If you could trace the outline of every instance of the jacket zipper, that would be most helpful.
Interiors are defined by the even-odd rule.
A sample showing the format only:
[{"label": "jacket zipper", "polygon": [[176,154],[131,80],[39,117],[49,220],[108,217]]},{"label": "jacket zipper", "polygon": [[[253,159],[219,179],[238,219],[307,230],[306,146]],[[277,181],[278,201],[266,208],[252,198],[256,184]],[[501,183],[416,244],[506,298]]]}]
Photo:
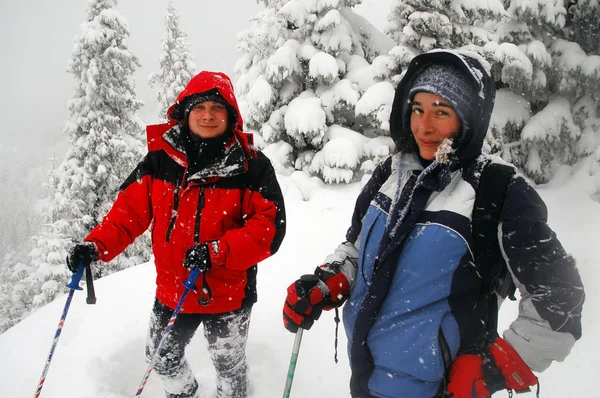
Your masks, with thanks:
[{"label": "jacket zipper", "polygon": [[195,243],[200,243],[200,233],[201,215],[204,205],[204,192],[205,188],[203,187],[202,187],[199,192],[197,208],[196,215],[196,219],[194,233],[194,239]]},{"label": "jacket zipper", "polygon": [[178,209],[179,201],[179,196],[178,194],[179,190],[179,186],[177,186],[174,190],[174,207],[172,211],[171,220],[168,228],[166,234],[166,242],[169,242],[171,233],[174,227],[176,221]]},{"label": "jacket zipper", "polygon": [[187,171],[184,172],[181,184],[176,184],[173,195],[174,195],[174,204],[172,212],[171,219],[169,226],[166,233],[166,242],[169,242],[172,230],[174,228],[178,212],[179,200],[179,192],[182,187],[185,188],[185,183],[187,175]]}]

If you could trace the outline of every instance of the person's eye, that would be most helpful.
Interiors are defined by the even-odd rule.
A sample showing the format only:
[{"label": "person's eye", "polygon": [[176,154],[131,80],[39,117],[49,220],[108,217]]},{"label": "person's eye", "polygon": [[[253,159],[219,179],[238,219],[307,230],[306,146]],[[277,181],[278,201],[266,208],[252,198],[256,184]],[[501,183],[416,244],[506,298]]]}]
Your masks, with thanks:
[{"label": "person's eye", "polygon": [[420,108],[413,108],[412,111],[412,113],[417,114],[422,114],[423,112],[424,111]]}]

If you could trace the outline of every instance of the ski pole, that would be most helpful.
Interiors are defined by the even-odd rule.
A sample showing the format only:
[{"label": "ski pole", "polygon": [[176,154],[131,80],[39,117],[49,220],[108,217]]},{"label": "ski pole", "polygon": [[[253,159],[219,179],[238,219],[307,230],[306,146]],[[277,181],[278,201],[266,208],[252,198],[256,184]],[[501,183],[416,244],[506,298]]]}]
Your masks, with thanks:
[{"label": "ski pole", "polygon": [[83,275],[84,267],[81,262],[77,272],[73,274],[70,282],[66,286],[70,289],[65,306],[56,331],[52,345],[37,387],[34,398],[38,398],[41,393],[49,367],[51,363],[55,349],[57,345],[72,299],[75,290],[84,290],[78,285]]},{"label": "ski pole", "polygon": [[197,290],[194,284],[200,273],[199,268],[194,268],[190,273],[187,281],[183,283],[185,289],[164,331],[152,357],[144,377],[141,382],[135,395],[136,398],[141,395],[143,390],[152,371],[153,366],[158,356],[159,351],[165,340],[167,335],[170,333],[176,318],[181,309],[183,303],[187,295],[190,290]]},{"label": "ski pole", "polygon": [[289,398],[290,394],[296,366],[297,360],[298,355],[303,333],[303,329],[299,328],[296,333],[290,362],[287,376],[286,383],[283,395],[283,398]]}]

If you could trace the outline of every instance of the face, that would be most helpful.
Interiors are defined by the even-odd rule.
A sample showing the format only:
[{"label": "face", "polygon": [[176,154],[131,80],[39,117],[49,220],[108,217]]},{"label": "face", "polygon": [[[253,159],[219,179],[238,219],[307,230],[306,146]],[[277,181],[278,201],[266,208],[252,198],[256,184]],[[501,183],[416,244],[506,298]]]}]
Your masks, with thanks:
[{"label": "face", "polygon": [[434,94],[425,92],[419,92],[415,95],[412,105],[412,110],[410,120],[410,127],[420,152],[420,156],[426,160],[434,160],[436,152],[439,146],[446,138],[450,138],[460,131],[460,120],[458,116],[447,100]]},{"label": "face", "polygon": [[192,133],[202,138],[214,138],[224,134],[227,128],[228,120],[227,110],[224,104],[213,101],[204,101],[194,106],[190,112],[188,118],[188,124]]}]

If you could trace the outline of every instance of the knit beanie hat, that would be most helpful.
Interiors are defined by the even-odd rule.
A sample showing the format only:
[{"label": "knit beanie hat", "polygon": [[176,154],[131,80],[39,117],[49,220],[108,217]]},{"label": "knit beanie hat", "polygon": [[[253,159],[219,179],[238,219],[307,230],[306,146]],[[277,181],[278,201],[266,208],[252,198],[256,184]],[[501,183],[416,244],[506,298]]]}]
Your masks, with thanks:
[{"label": "knit beanie hat", "polygon": [[455,65],[444,63],[437,63],[426,67],[423,71],[414,78],[412,87],[409,93],[409,98],[411,103],[417,92],[428,92],[439,96],[447,100],[456,112],[461,122],[461,132],[459,139],[465,135],[469,130],[474,111],[480,104],[479,91],[475,86],[473,79]]}]

